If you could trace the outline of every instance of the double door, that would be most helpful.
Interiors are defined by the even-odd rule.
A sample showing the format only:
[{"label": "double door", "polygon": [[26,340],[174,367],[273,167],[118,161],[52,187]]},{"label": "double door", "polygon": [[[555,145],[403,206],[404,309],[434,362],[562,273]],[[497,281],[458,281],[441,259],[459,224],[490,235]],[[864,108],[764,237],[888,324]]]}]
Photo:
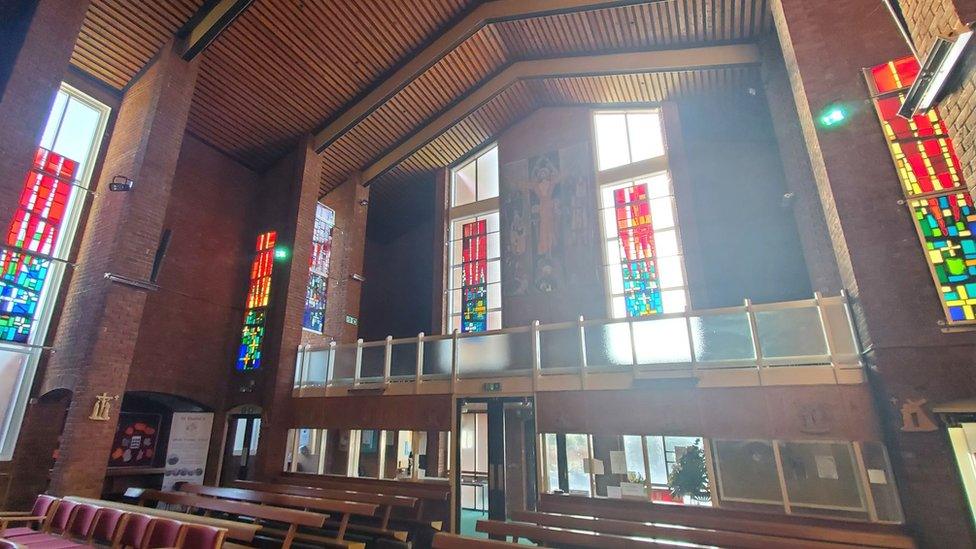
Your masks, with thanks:
[{"label": "double door", "polygon": [[537,488],[534,402],[531,397],[501,397],[493,398],[458,398],[456,411],[458,428],[455,460],[460,466],[455,468],[453,480],[457,489],[455,531],[470,535],[478,535],[473,530],[477,519],[506,520],[513,510],[535,509]]}]

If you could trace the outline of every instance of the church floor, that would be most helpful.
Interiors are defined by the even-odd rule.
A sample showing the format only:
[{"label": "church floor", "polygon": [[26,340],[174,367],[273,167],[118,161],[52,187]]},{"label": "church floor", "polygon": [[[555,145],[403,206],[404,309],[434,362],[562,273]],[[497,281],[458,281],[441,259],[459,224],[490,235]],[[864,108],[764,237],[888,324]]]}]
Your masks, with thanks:
[{"label": "church floor", "polygon": [[[486,520],[488,513],[486,512],[468,509],[461,509],[460,534],[468,537],[483,538],[487,538],[487,534],[476,531],[476,524],[478,520]],[[519,544],[522,545],[534,546],[534,544],[524,539],[520,539]]]}]

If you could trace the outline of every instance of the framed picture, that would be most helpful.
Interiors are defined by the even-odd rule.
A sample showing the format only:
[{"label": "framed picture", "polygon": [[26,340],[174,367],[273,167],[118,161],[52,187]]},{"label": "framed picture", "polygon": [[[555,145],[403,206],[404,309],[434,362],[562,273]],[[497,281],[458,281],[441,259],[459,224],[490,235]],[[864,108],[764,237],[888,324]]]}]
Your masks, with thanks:
[{"label": "framed picture", "polygon": [[157,414],[133,413],[121,412],[119,416],[119,421],[112,448],[109,461],[109,467],[148,467],[153,466],[161,420],[161,416]]}]

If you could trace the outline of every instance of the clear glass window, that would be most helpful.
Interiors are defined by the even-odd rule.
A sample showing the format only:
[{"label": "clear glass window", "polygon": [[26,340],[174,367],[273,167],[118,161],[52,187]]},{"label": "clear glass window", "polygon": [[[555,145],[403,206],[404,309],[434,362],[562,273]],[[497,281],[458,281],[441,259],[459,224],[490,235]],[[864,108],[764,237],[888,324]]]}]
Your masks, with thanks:
[{"label": "clear glass window", "polygon": [[597,143],[598,169],[601,171],[665,155],[665,147],[659,111],[635,111],[633,112],[602,112],[594,114],[594,126]]},{"label": "clear glass window", "polygon": [[497,146],[493,146],[453,171],[451,201],[451,206],[460,206],[497,197],[499,192],[499,177],[498,154]]}]

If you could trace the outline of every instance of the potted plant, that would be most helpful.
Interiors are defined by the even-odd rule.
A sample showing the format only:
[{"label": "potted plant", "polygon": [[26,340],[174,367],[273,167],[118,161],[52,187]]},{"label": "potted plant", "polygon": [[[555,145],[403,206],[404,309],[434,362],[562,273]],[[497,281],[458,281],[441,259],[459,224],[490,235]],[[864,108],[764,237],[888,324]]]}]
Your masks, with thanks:
[{"label": "potted plant", "polygon": [[681,453],[672,468],[668,479],[671,495],[682,500],[685,495],[696,501],[708,501],[711,496],[704,452],[697,439],[694,444],[685,448],[683,453]]}]

